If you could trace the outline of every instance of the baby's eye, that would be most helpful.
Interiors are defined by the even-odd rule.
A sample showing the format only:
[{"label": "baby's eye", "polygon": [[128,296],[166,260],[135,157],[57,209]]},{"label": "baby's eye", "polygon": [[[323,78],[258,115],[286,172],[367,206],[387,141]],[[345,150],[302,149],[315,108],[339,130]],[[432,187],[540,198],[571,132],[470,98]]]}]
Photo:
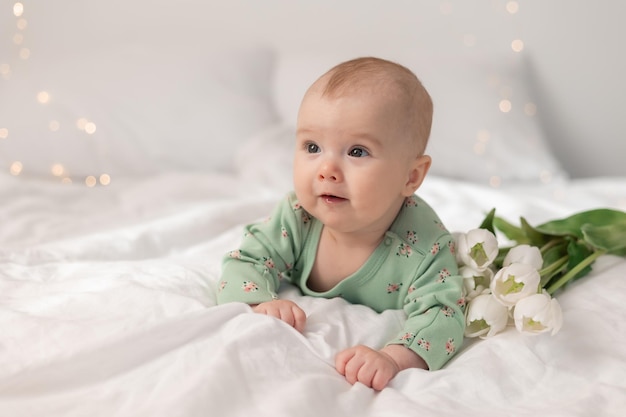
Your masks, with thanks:
[{"label": "baby's eye", "polygon": [[359,147],[356,147],[352,149],[348,152],[348,156],[360,158],[361,157],[369,156],[369,152],[368,151],[364,149]]},{"label": "baby's eye", "polygon": [[320,150],[319,146],[314,143],[307,143],[305,146],[307,152],[310,153],[316,153],[320,152]]}]

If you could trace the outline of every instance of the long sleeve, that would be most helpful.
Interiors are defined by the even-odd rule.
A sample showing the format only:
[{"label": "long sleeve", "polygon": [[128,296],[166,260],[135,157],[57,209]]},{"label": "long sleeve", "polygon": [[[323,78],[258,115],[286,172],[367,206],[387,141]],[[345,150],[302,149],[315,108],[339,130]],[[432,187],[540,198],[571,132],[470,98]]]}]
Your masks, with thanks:
[{"label": "long sleeve", "polygon": [[416,277],[409,287],[404,306],[404,310],[408,316],[403,331],[393,340],[388,344],[402,344],[411,349],[424,359],[431,370],[440,369],[456,352],[463,342],[464,326],[464,303],[462,293],[462,279],[459,274],[454,254],[454,245],[450,234],[445,234],[435,242],[420,267]]},{"label": "long sleeve", "polygon": [[296,260],[301,250],[302,235],[307,229],[305,220],[308,215],[296,202],[295,196],[291,193],[284,200],[279,203],[269,218],[264,221],[246,226],[244,235],[240,248],[229,253],[224,257],[222,265],[222,275],[219,285],[217,298],[218,304],[236,301],[255,304],[272,300],[277,298],[277,291],[281,280],[285,278],[289,279]]}]

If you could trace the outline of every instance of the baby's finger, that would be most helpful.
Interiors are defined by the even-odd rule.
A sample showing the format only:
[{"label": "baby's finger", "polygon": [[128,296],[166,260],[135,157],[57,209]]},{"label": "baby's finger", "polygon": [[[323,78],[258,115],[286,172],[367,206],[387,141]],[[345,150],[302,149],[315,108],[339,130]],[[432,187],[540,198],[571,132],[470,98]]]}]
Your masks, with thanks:
[{"label": "baby's finger", "polygon": [[373,381],[378,370],[370,363],[366,362],[359,368],[356,378],[357,380],[368,387],[373,388]]},{"label": "baby's finger", "polygon": [[258,305],[253,308],[253,311],[257,313],[262,314],[280,319],[281,317],[280,311],[272,306],[272,305],[267,303],[263,303]]},{"label": "baby's finger", "polygon": [[386,387],[389,382],[395,375],[392,370],[386,369],[378,369],[371,380],[371,387],[376,390],[380,391]]},{"label": "baby's finger", "polygon": [[293,327],[298,331],[301,333],[303,332],[305,327],[306,321],[306,313],[300,308],[296,305],[294,304],[292,307],[292,313],[294,320],[294,322]]},{"label": "baby's finger", "polygon": [[295,323],[295,319],[292,310],[291,306],[287,305],[280,305],[280,306],[276,311],[277,315],[275,316],[287,324],[292,327],[294,327]]},{"label": "baby's finger", "polygon": [[359,373],[365,364],[365,363],[362,357],[358,355],[354,355],[346,362],[345,367],[344,375],[347,381],[351,384],[355,384],[359,379]]},{"label": "baby's finger", "polygon": [[335,358],[335,368],[340,374],[345,376],[346,369],[346,365],[354,355],[354,348],[349,348],[338,353]]}]

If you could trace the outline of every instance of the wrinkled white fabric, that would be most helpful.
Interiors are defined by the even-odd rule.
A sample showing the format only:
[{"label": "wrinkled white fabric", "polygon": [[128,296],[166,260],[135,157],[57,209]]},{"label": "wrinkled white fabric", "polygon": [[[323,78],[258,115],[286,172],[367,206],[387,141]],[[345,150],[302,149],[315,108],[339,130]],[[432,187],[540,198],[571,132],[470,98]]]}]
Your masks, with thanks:
[{"label": "wrinkled white fabric", "polygon": [[[271,191],[271,184],[256,187],[249,179],[211,175],[164,174],[153,178],[113,181],[109,187],[90,188],[0,175],[0,415],[15,416],[321,416],[379,416],[434,415],[497,416],[505,415],[620,416],[626,406],[626,308],[626,261],[613,257],[600,258],[593,273],[558,295],[565,321],[558,335],[523,336],[512,327],[491,339],[467,341],[462,351],[441,371],[405,370],[384,391],[377,393],[359,384],[351,386],[334,370],[334,356],[340,350],[360,342],[377,348],[399,330],[404,318],[400,310],[377,314],[365,306],[349,305],[344,300],[303,297],[292,286],[283,288],[281,295],[296,301],[307,312],[308,321],[303,335],[274,318],[254,314],[242,303],[215,306],[215,292],[222,254],[238,245],[244,223],[265,217],[283,194]],[[533,224],[589,208],[604,206],[624,209],[626,202],[626,180],[617,178],[576,181],[549,186],[536,185],[497,189],[430,176],[418,193],[434,207],[451,230],[476,228],[489,208],[497,206],[498,214],[514,222],[522,214]]]}]

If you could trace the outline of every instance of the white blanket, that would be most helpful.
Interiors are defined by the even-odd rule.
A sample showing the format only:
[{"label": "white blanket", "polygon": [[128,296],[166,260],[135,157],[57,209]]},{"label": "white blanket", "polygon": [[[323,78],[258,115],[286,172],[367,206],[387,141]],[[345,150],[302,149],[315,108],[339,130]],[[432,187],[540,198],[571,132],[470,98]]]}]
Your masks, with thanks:
[{"label": "white blanket", "polygon": [[[244,224],[266,216],[282,194],[232,176],[165,174],[148,179],[114,180],[108,187],[88,187],[0,176],[0,415],[5,416],[331,416],[437,416],[442,415],[487,416],[619,416],[626,410],[626,261],[613,257],[602,257],[591,274],[557,295],[564,313],[564,326],[557,335],[523,336],[511,328],[488,340],[467,340],[461,352],[441,371],[410,370],[402,371],[382,392],[376,392],[360,384],[350,385],[333,368],[334,355],[342,349],[360,343],[379,348],[403,323],[402,311],[375,312],[364,306],[350,305],[343,300],[302,297],[294,287],[284,287],[281,296],[297,301],[309,317],[303,335],[276,319],[255,314],[244,304],[214,305],[222,254],[238,245]],[[589,208],[604,206],[625,209],[626,179],[600,179],[500,190],[430,176],[418,193],[431,203],[451,230],[476,228],[489,208],[497,206],[498,214],[514,222],[522,214],[533,224]]]}]

